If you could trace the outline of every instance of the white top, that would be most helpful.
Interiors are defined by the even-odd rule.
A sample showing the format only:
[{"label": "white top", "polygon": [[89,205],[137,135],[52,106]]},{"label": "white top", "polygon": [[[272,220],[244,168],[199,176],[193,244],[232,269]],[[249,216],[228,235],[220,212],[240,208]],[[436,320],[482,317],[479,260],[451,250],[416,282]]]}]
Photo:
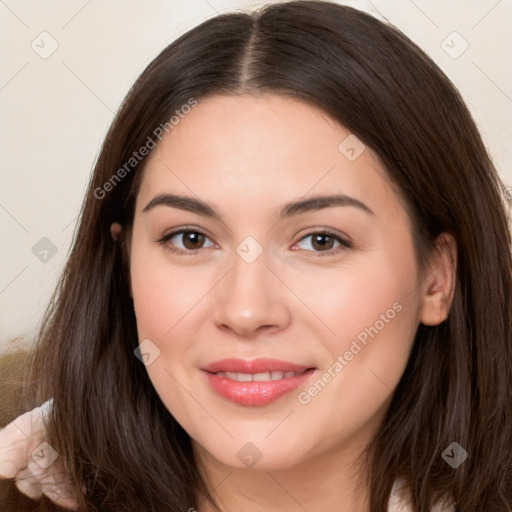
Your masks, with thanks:
[{"label": "white top", "polygon": [[[401,480],[397,480],[394,484],[388,504],[388,512],[415,512],[406,496],[405,488]],[[431,512],[455,512],[455,509],[453,505],[445,506],[437,505],[433,507]]]}]

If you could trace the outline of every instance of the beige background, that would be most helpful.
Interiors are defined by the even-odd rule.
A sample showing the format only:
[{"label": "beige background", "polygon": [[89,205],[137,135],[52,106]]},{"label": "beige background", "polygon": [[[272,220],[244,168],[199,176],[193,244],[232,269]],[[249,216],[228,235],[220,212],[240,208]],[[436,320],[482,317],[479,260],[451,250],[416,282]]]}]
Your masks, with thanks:
[{"label": "beige background", "polygon": [[[0,283],[0,351],[9,339],[19,335],[31,336],[38,324],[68,253],[77,215],[96,156],[116,109],[139,73],[172,40],[205,19],[222,12],[253,7],[265,3],[240,0],[76,0],[61,2],[54,0],[0,0],[1,66],[0,74],[1,148],[0,227],[2,239]],[[512,75],[510,68],[512,0],[374,0],[371,4],[361,1],[339,2],[364,8],[396,25],[431,56],[458,87],[475,117],[500,172],[507,184],[512,185],[511,151]],[[39,241],[45,237],[51,241],[53,251],[35,256],[47,241]]]}]

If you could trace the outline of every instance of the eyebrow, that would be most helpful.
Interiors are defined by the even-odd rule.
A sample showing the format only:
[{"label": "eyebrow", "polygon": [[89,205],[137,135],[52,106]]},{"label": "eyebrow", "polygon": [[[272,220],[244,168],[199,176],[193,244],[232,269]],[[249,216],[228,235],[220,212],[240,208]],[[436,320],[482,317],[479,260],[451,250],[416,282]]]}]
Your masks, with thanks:
[{"label": "eyebrow", "polygon": [[[349,206],[357,208],[371,215],[376,216],[372,209],[364,203],[353,197],[341,194],[316,196],[287,203],[282,207],[279,213],[279,219],[282,219],[308,212],[316,211],[327,208],[334,207]],[[210,205],[193,197],[166,193],[156,195],[144,208],[142,212],[147,212],[158,206],[165,206],[179,209],[191,212],[207,217],[222,220],[221,215]]]}]

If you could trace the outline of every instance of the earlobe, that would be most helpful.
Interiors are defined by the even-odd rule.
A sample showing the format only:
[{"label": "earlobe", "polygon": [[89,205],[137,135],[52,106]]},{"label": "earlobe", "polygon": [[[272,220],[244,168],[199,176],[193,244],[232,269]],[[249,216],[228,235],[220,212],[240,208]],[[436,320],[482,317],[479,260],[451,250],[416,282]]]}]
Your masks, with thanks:
[{"label": "earlobe", "polygon": [[121,235],[122,231],[122,227],[120,223],[115,222],[111,224],[110,229],[112,237],[114,241],[117,241]]},{"label": "earlobe", "polygon": [[428,276],[425,283],[425,290],[422,299],[422,303],[419,320],[425,325],[432,326],[438,325],[447,319],[454,295],[456,280],[457,262],[457,249],[456,242],[452,235],[443,232],[436,241],[435,253]]}]

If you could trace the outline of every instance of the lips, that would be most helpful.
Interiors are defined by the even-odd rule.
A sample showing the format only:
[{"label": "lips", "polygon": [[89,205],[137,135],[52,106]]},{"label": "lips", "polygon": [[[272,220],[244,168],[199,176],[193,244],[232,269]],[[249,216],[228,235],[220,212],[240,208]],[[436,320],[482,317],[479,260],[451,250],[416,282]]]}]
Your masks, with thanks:
[{"label": "lips", "polygon": [[302,374],[303,372],[285,371],[287,372],[279,371],[274,371],[270,372],[262,372],[254,374],[249,373],[233,372],[216,372],[217,377],[225,377],[231,380],[242,382],[261,381],[269,381],[280,380],[284,378],[291,378]]},{"label": "lips", "polygon": [[245,360],[233,358],[216,361],[202,368],[211,373],[224,372],[247,373],[253,374],[267,372],[277,371],[288,372],[286,371],[301,372],[311,367],[310,366],[300,365],[285,361],[267,358],[262,358],[250,360]]},{"label": "lips", "polygon": [[207,365],[203,369],[209,384],[215,392],[231,401],[243,405],[259,406],[268,404],[287,394],[301,385],[310,377],[316,368],[275,359],[261,358],[252,360],[228,359],[217,361]]}]

